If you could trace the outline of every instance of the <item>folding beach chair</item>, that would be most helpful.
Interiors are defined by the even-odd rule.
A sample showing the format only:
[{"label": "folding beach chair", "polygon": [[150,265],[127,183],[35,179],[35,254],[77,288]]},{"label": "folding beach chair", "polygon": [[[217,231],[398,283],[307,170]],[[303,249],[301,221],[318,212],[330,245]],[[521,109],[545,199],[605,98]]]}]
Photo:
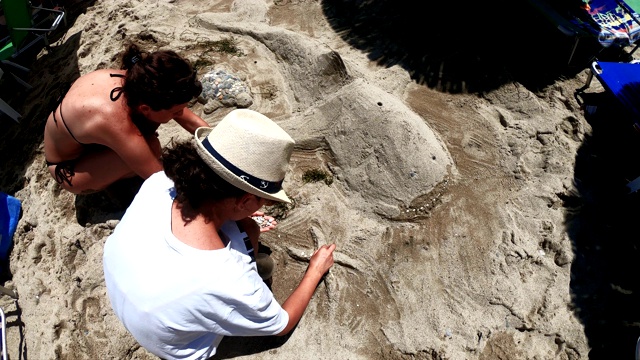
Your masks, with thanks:
[{"label": "folding beach chair", "polygon": [[[1,345],[1,360],[8,360],[8,354],[6,342],[6,319],[4,311],[0,306],[0,327],[1,333],[0,337]],[[13,291],[3,286],[0,286],[0,292],[11,297],[15,300],[17,300],[17,294]]]},{"label": "folding beach chair", "polygon": [[49,49],[49,44],[48,35],[59,27],[62,22],[66,27],[66,13],[63,8],[58,7],[51,9],[38,6],[32,6],[28,0],[0,0],[0,6],[5,19],[8,35],[0,43],[0,60],[4,60],[15,57],[30,48],[41,40],[43,40],[46,48]]},{"label": "folding beach chair", "polygon": [[581,106],[584,105],[580,95],[591,85],[593,77],[596,77],[603,86],[607,92],[614,96],[629,114],[635,128],[640,131],[640,63],[636,62],[616,62],[592,61],[590,68],[590,72],[584,86],[577,90],[575,95],[577,100]]},{"label": "folding beach chair", "polygon": [[[29,69],[18,64],[11,62],[7,60],[0,60],[0,79],[1,81],[4,75],[11,79],[7,81],[13,81],[19,84],[26,89],[32,89],[31,85],[26,82],[14,73],[14,71],[20,71],[26,73],[30,70]],[[19,122],[22,116],[1,98],[0,97],[0,113],[5,115],[17,122]]]},{"label": "folding beach chair", "polygon": [[[66,24],[66,12],[61,8],[50,9],[39,6],[32,6],[28,0],[0,0],[0,19],[5,20],[0,23],[0,29],[5,35],[0,41],[0,79],[5,75],[10,75],[13,80],[27,89],[32,88],[29,84],[16,75],[15,70],[28,73],[29,69],[8,60],[18,56],[42,40],[49,50],[48,34],[57,29],[60,23]],[[7,116],[17,122],[21,120],[21,115],[2,99],[0,97],[0,114]]]},{"label": "folding beach chair", "polygon": [[640,15],[638,11],[640,7],[638,0],[594,0],[579,2],[556,1],[550,0],[527,0],[537,10],[561,32],[566,35],[573,37],[575,41],[570,54],[568,62],[570,65],[582,38],[596,40],[600,47],[591,57],[590,61],[606,48],[617,48],[622,54],[625,47],[635,45],[634,49],[625,55],[629,58],[640,44]]},{"label": "folding beach chair", "polygon": [[0,113],[4,114],[11,118],[12,119],[17,122],[19,122],[21,118],[21,114],[19,113],[3,100],[0,97]]},{"label": "folding beach chair", "polygon": [[7,360],[8,358],[8,354],[6,343],[6,320],[4,312],[1,307],[0,310],[0,322],[2,334],[1,335],[1,346],[2,346],[1,350],[2,360]]}]

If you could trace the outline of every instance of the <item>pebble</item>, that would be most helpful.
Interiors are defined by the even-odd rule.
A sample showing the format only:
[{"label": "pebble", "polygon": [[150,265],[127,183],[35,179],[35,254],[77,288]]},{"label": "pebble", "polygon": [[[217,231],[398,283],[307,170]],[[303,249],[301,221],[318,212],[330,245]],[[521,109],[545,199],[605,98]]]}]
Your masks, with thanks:
[{"label": "pebble", "polygon": [[203,90],[200,96],[207,104],[211,99],[216,105],[204,109],[210,111],[215,111],[217,103],[221,104],[222,106],[233,107],[247,108],[253,104],[253,99],[247,85],[237,76],[226,72],[222,70],[213,70],[203,75],[201,81]]},{"label": "pebble", "polygon": [[264,216],[256,216],[252,217],[258,224],[261,227],[267,227],[271,225],[272,223],[272,219],[263,217]]}]

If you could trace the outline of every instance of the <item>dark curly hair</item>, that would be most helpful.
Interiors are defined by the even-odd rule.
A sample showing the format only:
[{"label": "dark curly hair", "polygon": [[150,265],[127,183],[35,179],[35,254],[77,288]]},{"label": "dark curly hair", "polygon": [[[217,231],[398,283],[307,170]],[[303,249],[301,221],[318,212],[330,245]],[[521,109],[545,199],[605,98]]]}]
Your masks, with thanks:
[{"label": "dark curly hair", "polygon": [[195,145],[191,140],[186,142],[172,142],[169,147],[164,149],[162,158],[164,170],[167,176],[174,182],[176,193],[176,201],[181,204],[187,204],[193,209],[198,211],[202,205],[208,202],[220,200],[233,197],[242,197],[246,192],[230,184],[215,173],[200,157],[197,152]]},{"label": "dark curly hair", "polygon": [[130,43],[121,58],[122,65],[120,69],[127,70],[122,90],[130,109],[134,109],[141,104],[145,104],[155,111],[168,109],[176,105],[186,103],[199,96],[202,91],[202,86],[193,67],[188,60],[183,58],[173,51],[169,50],[161,50],[153,52],[142,51],[136,44]]}]

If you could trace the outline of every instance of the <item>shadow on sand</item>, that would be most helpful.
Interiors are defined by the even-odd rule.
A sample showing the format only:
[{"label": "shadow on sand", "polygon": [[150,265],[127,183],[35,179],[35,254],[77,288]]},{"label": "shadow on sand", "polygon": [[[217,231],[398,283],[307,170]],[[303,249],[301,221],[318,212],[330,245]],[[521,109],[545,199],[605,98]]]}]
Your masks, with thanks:
[{"label": "shadow on sand", "polygon": [[39,46],[34,46],[11,61],[29,68],[28,74],[18,74],[24,80],[31,85],[33,89],[25,89],[8,76],[2,77],[0,89],[0,96],[22,115],[22,120],[18,125],[10,119],[5,117],[0,117],[0,172],[0,189],[6,193],[13,194],[24,187],[24,178],[26,170],[37,153],[41,151],[45,121],[61,89],[74,80],[79,76],[77,56],[80,40],[80,32],[67,37],[66,32],[73,24],[78,16],[94,3],[94,1],[69,0],[64,2],[67,13],[67,27],[61,26],[49,37],[50,43],[55,44],[50,51],[37,59],[38,52],[45,46],[43,42]]},{"label": "shadow on sand", "polygon": [[[22,115],[22,120],[18,124],[8,117],[0,116],[0,191],[13,195],[25,186],[27,169],[42,150],[44,127],[47,116],[53,107],[60,90],[79,76],[77,56],[80,40],[80,32],[66,38],[66,31],[74,22],[78,15],[85,11],[94,1],[69,0],[64,2],[67,10],[67,27],[60,26],[49,38],[53,48],[38,59],[37,55],[44,47],[44,43],[34,47],[11,60],[29,69],[27,74],[17,74],[33,88],[27,89],[8,76],[3,76],[0,82],[0,96]],[[2,274],[3,282],[12,277],[8,271]],[[8,270],[10,264],[3,264]],[[46,166],[43,160],[42,167]]]},{"label": "shadow on sand", "polygon": [[225,337],[219,345],[217,353],[208,360],[223,359],[227,359],[254,354],[267,351],[277,351],[277,349],[286,343],[292,334],[291,332],[288,335],[280,337],[273,336],[253,337]]},{"label": "shadow on sand", "polygon": [[[351,1],[323,0],[322,5],[325,16],[336,33],[353,46],[367,53],[370,59],[381,66],[398,65],[407,70],[414,81],[440,91],[454,93],[462,92],[483,93],[515,81],[534,91],[545,87],[562,77],[572,77],[585,68],[591,56],[601,48],[595,39],[582,39],[570,65],[569,60],[575,40],[562,34],[538,11],[525,0],[518,1],[462,2],[453,4],[448,2],[430,2],[419,6],[416,2],[380,0]],[[619,55],[619,51],[606,51],[601,56],[614,57]]]},{"label": "shadow on sand", "polygon": [[619,103],[608,93],[594,93],[584,99],[587,110],[584,115],[592,127],[592,134],[586,138],[577,155],[574,181],[579,193],[564,200],[567,210],[566,225],[573,244],[575,257],[571,271],[572,276],[571,287],[576,314],[583,322],[591,350],[589,356],[590,360],[621,359],[633,359],[634,350],[640,333],[640,284],[637,265],[640,258],[640,242],[637,225],[640,212],[640,192],[630,193],[627,183],[640,175],[640,133],[633,129],[631,117]]}]

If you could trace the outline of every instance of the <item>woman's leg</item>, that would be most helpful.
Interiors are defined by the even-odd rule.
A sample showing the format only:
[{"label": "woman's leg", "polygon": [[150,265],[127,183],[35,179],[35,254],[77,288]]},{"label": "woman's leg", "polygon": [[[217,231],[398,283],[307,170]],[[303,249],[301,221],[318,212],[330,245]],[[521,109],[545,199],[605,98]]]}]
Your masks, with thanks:
[{"label": "woman's leg", "polygon": [[[65,174],[69,182],[63,180],[60,184],[64,189],[75,194],[87,194],[102,190],[114,182],[121,179],[135,176],[135,174],[116,153],[109,149],[106,149],[86,154],[76,160],[72,171]],[[56,166],[63,166],[61,165],[50,165],[49,170],[52,176],[56,179]]]},{"label": "woman's leg", "polygon": [[[125,162],[111,149],[104,147],[100,147],[97,149],[91,149],[75,161],[75,165],[73,169],[73,174],[68,174],[69,183],[64,181],[60,184],[64,189],[75,194],[87,194],[99,191],[104,189],[113,183],[121,179],[135,177],[137,174],[129,168]],[[156,157],[160,158],[161,150],[161,145],[156,135],[153,134],[146,137],[147,142]],[[56,165],[50,165],[49,170],[52,176],[56,179]]]}]

